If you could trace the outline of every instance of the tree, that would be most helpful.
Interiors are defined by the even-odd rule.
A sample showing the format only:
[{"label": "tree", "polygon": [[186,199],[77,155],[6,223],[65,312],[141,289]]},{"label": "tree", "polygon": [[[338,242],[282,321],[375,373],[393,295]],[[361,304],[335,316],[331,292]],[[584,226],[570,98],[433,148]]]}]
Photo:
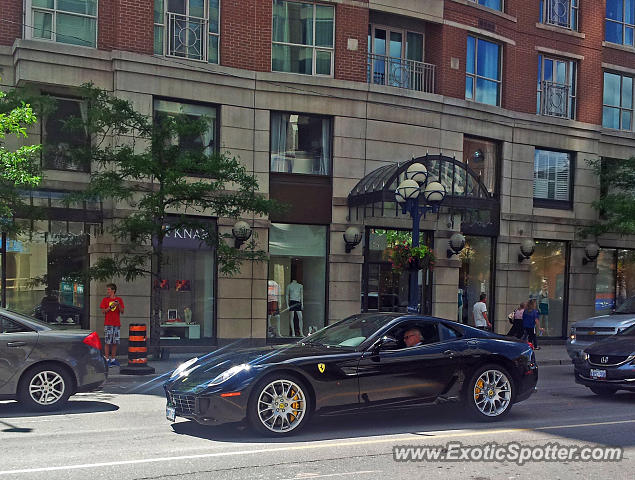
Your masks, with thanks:
[{"label": "tree", "polygon": [[41,181],[41,175],[36,155],[40,150],[40,145],[29,145],[20,147],[16,150],[8,149],[5,145],[6,135],[13,135],[19,139],[27,137],[27,127],[36,123],[37,118],[29,103],[17,101],[14,96],[0,91],[0,228],[3,233],[16,233],[19,229],[19,225],[13,220],[16,212],[27,209],[21,193],[24,189],[36,187]]},{"label": "tree", "polygon": [[[238,271],[244,260],[262,261],[267,258],[265,252],[256,250],[254,239],[244,249],[236,249],[225,241],[229,234],[219,234],[209,222],[209,217],[237,218],[245,214],[264,216],[276,209],[276,203],[259,194],[257,181],[236,158],[214,152],[200,141],[209,126],[209,118],[158,114],[151,118],[136,111],[130,102],[116,97],[87,83],[80,88],[87,107],[85,118],[69,118],[66,123],[67,128],[88,133],[91,142],[73,147],[69,152],[74,162],[87,161],[96,167],[85,190],[69,197],[68,202],[95,198],[110,199],[127,206],[129,213],[123,218],[114,219],[110,232],[123,245],[122,253],[100,258],[90,270],[90,277],[101,281],[123,276],[128,281],[147,275],[153,280],[161,280],[164,263],[164,239],[172,232],[185,228],[197,230],[203,241],[216,249],[220,273],[230,275]],[[151,298],[150,347],[154,356],[159,352],[161,288],[153,288]],[[148,249],[151,253],[150,266],[148,260]]]},{"label": "tree", "polygon": [[583,233],[597,235],[610,232],[624,235],[635,234],[635,157],[623,160],[604,159],[590,161],[601,181],[601,195],[599,200],[592,204],[600,213],[600,220],[593,225],[584,229]]}]

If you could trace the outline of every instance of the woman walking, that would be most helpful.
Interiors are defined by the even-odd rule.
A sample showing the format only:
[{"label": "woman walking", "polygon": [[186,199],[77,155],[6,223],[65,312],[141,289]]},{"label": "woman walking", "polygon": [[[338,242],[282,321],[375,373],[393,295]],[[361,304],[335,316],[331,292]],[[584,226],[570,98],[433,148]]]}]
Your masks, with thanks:
[{"label": "woman walking", "polygon": [[512,327],[508,333],[508,336],[513,336],[519,339],[522,338],[524,332],[523,323],[523,313],[526,307],[526,303],[522,302],[510,315],[510,322],[512,323]]},{"label": "woman walking", "polygon": [[536,328],[542,331],[544,329],[540,327],[539,319],[540,313],[537,307],[535,299],[531,299],[528,304],[523,313],[522,318],[524,334],[529,342],[533,345],[535,350],[539,350],[541,348],[537,345]]}]

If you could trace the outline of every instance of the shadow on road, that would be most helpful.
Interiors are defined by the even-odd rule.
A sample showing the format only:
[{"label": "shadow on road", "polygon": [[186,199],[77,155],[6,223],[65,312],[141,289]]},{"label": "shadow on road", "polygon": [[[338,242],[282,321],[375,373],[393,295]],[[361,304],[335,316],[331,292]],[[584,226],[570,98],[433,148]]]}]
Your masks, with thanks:
[{"label": "shadow on road", "polygon": [[[109,397],[92,394],[93,400],[71,399],[63,409],[44,412],[29,410],[17,402],[6,402],[0,403],[0,419],[34,417],[40,417],[56,415],[78,414],[85,413],[93,413],[117,411],[119,407],[105,400]],[[0,431],[8,431],[1,428]]]}]

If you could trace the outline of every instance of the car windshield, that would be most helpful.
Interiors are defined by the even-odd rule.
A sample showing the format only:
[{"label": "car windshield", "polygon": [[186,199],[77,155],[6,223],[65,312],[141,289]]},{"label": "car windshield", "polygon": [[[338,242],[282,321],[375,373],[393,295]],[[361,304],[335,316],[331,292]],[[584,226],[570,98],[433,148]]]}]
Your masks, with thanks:
[{"label": "car windshield", "polygon": [[621,332],[620,331],[620,335],[627,336],[634,336],[635,338],[635,325],[633,325],[629,327]]},{"label": "car windshield", "polygon": [[615,313],[620,314],[635,314],[635,296],[629,298],[621,305],[615,310]]},{"label": "car windshield", "polygon": [[387,315],[355,315],[323,329],[305,338],[300,342],[310,344],[318,344],[331,346],[356,347],[376,332],[376,331],[395,317]]}]

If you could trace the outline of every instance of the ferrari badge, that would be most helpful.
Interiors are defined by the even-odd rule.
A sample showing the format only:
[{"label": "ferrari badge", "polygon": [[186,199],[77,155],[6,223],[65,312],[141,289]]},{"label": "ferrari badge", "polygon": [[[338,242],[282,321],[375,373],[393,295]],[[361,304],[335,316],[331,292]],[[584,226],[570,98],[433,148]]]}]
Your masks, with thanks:
[{"label": "ferrari badge", "polygon": [[317,366],[320,373],[324,373],[325,371],[326,365],[323,363],[318,363],[318,365]]}]

